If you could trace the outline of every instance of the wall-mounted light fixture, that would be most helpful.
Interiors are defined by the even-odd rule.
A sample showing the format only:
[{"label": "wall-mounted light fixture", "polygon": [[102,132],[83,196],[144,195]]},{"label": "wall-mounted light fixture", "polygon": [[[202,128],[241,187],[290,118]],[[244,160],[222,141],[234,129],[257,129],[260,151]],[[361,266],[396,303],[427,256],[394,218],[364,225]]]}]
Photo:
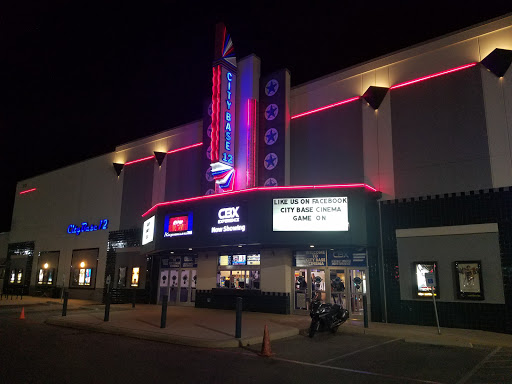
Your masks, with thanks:
[{"label": "wall-mounted light fixture", "polygon": [[165,157],[167,153],[165,152],[156,152],[155,150],[154,154],[159,166],[161,166]]},{"label": "wall-mounted light fixture", "polygon": [[85,263],[83,260],[80,264],[80,267],[83,268],[85,267]]},{"label": "wall-mounted light fixture", "polygon": [[504,76],[510,66],[512,62],[512,50],[496,48],[488,55],[481,61],[481,64],[498,77],[500,78]]},{"label": "wall-mounted light fixture", "polygon": [[117,163],[113,163],[114,168],[118,177],[119,177],[122,170],[124,166],[124,164]]},{"label": "wall-mounted light fixture", "polygon": [[49,268],[49,264],[47,263],[46,262],[43,266],[44,269],[48,269]]},{"label": "wall-mounted light fixture", "polygon": [[385,97],[389,89],[389,88],[384,87],[370,86],[362,96],[365,101],[374,109],[377,110]]}]

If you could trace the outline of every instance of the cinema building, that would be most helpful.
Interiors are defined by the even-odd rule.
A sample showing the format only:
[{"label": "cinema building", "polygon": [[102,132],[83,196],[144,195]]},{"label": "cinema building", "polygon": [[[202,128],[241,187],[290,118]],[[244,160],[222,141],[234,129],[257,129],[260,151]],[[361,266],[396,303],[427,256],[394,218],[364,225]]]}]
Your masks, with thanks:
[{"label": "cinema building", "polygon": [[361,318],[363,295],[367,297],[370,321],[428,325],[436,325],[431,296],[435,292],[441,326],[512,332],[512,16],[507,16],[358,65],[292,88],[288,70],[261,74],[259,57],[236,58],[229,34],[219,25],[212,70],[212,95],[205,95],[204,118],[115,148],[114,152],[19,182],[7,248],[0,257],[5,270],[3,290],[23,289],[26,294],[58,296],[64,287],[72,298],[103,300],[108,291],[114,302],[129,302],[135,293],[138,302],[159,303],[165,296],[171,305],[188,305],[206,308],[233,308],[236,297],[243,296],[244,310],[280,313],[307,313],[312,295],[319,294],[323,300],[343,303],[353,318]]}]

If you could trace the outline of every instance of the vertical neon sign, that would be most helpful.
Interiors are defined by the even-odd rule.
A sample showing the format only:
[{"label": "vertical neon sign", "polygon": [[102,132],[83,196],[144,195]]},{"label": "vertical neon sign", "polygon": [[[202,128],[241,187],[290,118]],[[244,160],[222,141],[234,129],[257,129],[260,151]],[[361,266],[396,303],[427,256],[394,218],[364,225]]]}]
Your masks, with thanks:
[{"label": "vertical neon sign", "polygon": [[235,134],[236,128],[235,124],[236,98],[236,61],[232,42],[224,27],[223,28],[220,40],[219,49],[220,57],[215,61],[213,69],[212,104],[212,108],[211,159],[211,173],[221,191],[231,191],[234,189],[235,171]]},{"label": "vertical neon sign", "polygon": [[225,75],[226,84],[225,94],[224,92],[225,109],[223,115],[223,123],[224,129],[221,150],[222,153],[221,160],[224,164],[232,166],[234,165],[234,147],[233,145],[235,120],[234,122],[235,110],[233,104],[235,96],[235,77],[231,71],[227,71]]}]

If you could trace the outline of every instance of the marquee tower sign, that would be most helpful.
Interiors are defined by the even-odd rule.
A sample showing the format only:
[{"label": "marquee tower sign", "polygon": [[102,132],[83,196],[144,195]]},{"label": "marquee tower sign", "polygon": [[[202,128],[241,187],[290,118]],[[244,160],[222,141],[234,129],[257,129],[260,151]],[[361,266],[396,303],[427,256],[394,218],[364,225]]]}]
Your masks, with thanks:
[{"label": "marquee tower sign", "polygon": [[211,147],[210,151],[211,167],[211,173],[216,184],[216,192],[232,191],[234,187],[235,175],[235,137],[236,81],[237,77],[236,66],[236,59],[231,38],[223,24],[219,23],[216,27],[215,55],[213,65],[211,116]]}]

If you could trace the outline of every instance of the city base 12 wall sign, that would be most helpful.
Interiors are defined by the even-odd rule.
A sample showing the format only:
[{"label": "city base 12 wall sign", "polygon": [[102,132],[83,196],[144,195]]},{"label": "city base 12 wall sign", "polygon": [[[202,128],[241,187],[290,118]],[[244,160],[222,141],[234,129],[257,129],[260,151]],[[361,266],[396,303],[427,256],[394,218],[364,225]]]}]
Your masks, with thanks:
[{"label": "city base 12 wall sign", "polygon": [[85,232],[91,232],[101,230],[107,230],[109,221],[108,219],[101,219],[98,225],[90,224],[89,226],[88,222],[82,222],[81,225],[74,225],[72,224],[68,226],[67,231],[68,234],[73,234],[80,235],[80,233]]}]

